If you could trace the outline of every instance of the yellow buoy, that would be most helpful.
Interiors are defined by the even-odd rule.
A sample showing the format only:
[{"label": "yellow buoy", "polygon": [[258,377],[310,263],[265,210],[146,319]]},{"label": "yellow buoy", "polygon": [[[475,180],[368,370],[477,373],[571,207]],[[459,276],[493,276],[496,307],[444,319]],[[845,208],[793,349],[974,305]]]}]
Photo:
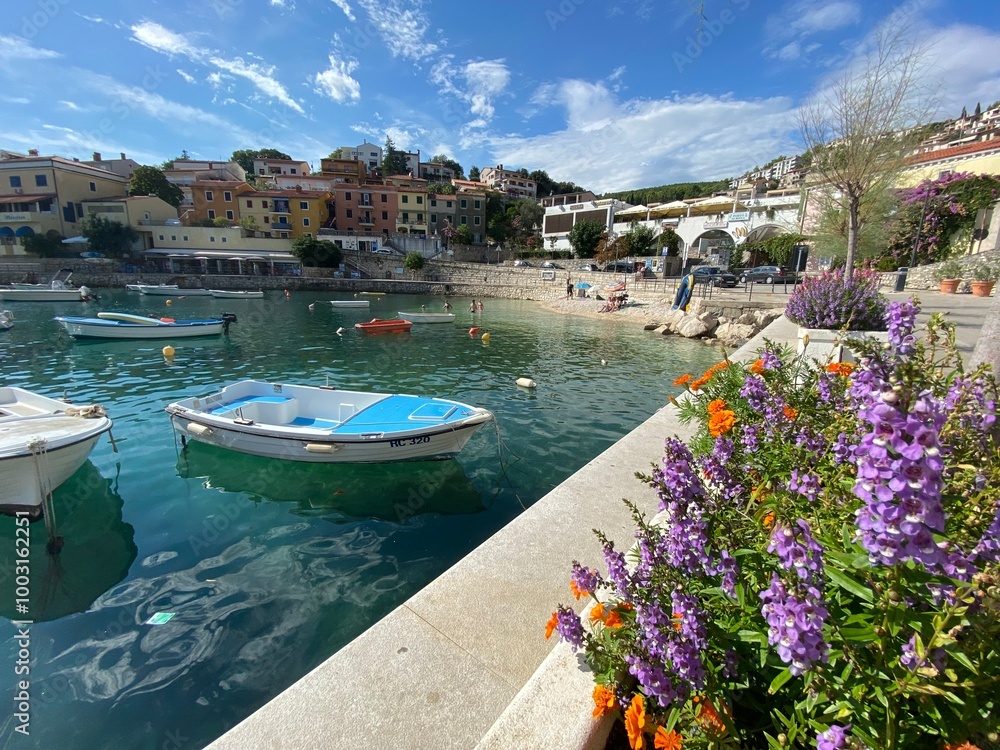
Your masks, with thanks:
[{"label": "yellow buoy", "polygon": [[175,356],[175,351],[173,347],[167,344],[162,350],[163,356],[167,358],[171,358]]},{"label": "yellow buoy", "polygon": [[168,299],[166,301],[166,305],[170,306],[171,304],[172,306],[172,300]]},{"label": "yellow buoy", "polygon": [[487,333],[483,333],[481,338],[483,342],[487,342],[487,344],[490,340],[490,332],[485,332]]},{"label": "yellow buoy", "polygon": [[515,381],[517,386],[525,388],[537,388],[537,383],[533,379],[525,377],[521,377]]}]

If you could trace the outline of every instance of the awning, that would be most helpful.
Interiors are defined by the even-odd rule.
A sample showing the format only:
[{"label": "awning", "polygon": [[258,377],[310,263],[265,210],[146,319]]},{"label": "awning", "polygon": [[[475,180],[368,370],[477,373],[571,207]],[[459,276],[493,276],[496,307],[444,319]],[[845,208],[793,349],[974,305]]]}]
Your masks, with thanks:
[{"label": "awning", "polygon": [[15,235],[14,230],[7,226],[0,226],[0,237],[14,237]]},{"label": "awning", "polygon": [[35,235],[35,230],[28,226],[22,226],[14,232],[15,236],[20,237],[29,237]]},{"label": "awning", "polygon": [[51,199],[57,197],[55,193],[50,194],[24,194],[0,195],[0,203],[30,203],[42,200]]},{"label": "awning", "polygon": [[148,257],[165,256],[180,258],[219,260],[244,261],[249,260],[262,262],[267,261],[295,263],[300,262],[297,258],[289,253],[279,252],[258,252],[244,256],[234,256],[232,249],[219,251],[200,248],[187,251],[176,248],[154,248],[143,253]]}]

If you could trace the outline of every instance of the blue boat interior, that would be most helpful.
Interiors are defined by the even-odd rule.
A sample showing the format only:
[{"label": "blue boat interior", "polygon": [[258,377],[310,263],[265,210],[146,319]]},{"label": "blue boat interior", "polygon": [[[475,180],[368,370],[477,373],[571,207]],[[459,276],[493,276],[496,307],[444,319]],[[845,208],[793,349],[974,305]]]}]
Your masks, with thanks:
[{"label": "blue boat interior", "polygon": [[278,424],[297,427],[305,427],[344,434],[360,434],[376,432],[394,432],[440,424],[469,416],[471,412],[457,404],[414,396],[392,395],[356,412],[350,404],[340,405],[345,417],[339,420],[324,415],[315,417],[297,414],[295,397],[272,395],[251,395],[212,407],[207,413],[214,415],[235,418],[244,417],[265,424]]}]

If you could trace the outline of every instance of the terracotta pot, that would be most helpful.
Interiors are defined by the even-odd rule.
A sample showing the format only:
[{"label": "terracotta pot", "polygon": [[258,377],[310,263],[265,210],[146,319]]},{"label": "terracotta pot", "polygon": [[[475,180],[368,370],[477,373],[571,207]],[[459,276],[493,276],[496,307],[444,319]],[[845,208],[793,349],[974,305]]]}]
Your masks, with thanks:
[{"label": "terracotta pot", "polygon": [[959,279],[942,279],[940,282],[940,292],[946,294],[952,294],[956,293],[959,284],[961,280]]},{"label": "terracotta pot", "polygon": [[972,295],[979,297],[989,297],[995,283],[994,281],[972,281],[971,284]]}]

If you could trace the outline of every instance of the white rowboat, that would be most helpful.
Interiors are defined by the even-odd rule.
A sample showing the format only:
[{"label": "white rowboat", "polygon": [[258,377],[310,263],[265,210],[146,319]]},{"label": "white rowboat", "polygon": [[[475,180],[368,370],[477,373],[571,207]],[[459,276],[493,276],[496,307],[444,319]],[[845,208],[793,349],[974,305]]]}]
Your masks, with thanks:
[{"label": "white rowboat", "polygon": [[70,335],[76,338],[109,339],[167,339],[217,335],[228,332],[229,325],[236,320],[236,316],[229,313],[223,313],[221,318],[197,320],[176,321],[172,319],[160,319],[123,313],[99,312],[97,318],[62,316],[54,318]]},{"label": "white rowboat", "polygon": [[209,290],[212,297],[226,299],[259,299],[264,297],[264,292],[259,290],[258,291],[248,290],[214,290]]},{"label": "white rowboat", "polygon": [[138,289],[142,294],[154,296],[169,296],[173,297],[188,296],[211,296],[211,291],[207,289],[196,288],[194,289],[187,289],[165,286],[138,285]]},{"label": "white rowboat", "polygon": [[444,459],[457,455],[475,432],[494,417],[488,410],[444,399],[338,390],[333,388],[280,384],[249,380],[238,382],[208,396],[181,400],[166,406],[173,425],[184,438],[251,455],[303,462],[345,463],[370,463]]},{"label": "white rowboat", "polygon": [[9,301],[54,301],[58,302],[69,301],[87,301],[89,290],[86,286],[76,289],[41,288],[35,289],[0,289],[0,300]]},{"label": "white rowboat", "polygon": [[399,318],[415,323],[453,323],[457,316],[453,313],[419,312],[410,312],[400,311],[397,313]]},{"label": "white rowboat", "polygon": [[27,511],[33,515],[40,514],[43,497],[66,481],[86,460],[100,436],[111,429],[112,423],[100,407],[77,408],[68,403],[36,394],[19,388],[3,387],[0,391],[0,512]]},{"label": "white rowboat", "polygon": [[[151,285],[133,284],[126,284],[126,291],[132,291],[139,292],[141,286],[149,286]],[[178,285],[169,285],[161,284],[156,286],[157,288],[174,290],[178,289]]]},{"label": "white rowboat", "polygon": [[369,308],[370,304],[370,300],[329,300],[330,304],[335,308]]}]

